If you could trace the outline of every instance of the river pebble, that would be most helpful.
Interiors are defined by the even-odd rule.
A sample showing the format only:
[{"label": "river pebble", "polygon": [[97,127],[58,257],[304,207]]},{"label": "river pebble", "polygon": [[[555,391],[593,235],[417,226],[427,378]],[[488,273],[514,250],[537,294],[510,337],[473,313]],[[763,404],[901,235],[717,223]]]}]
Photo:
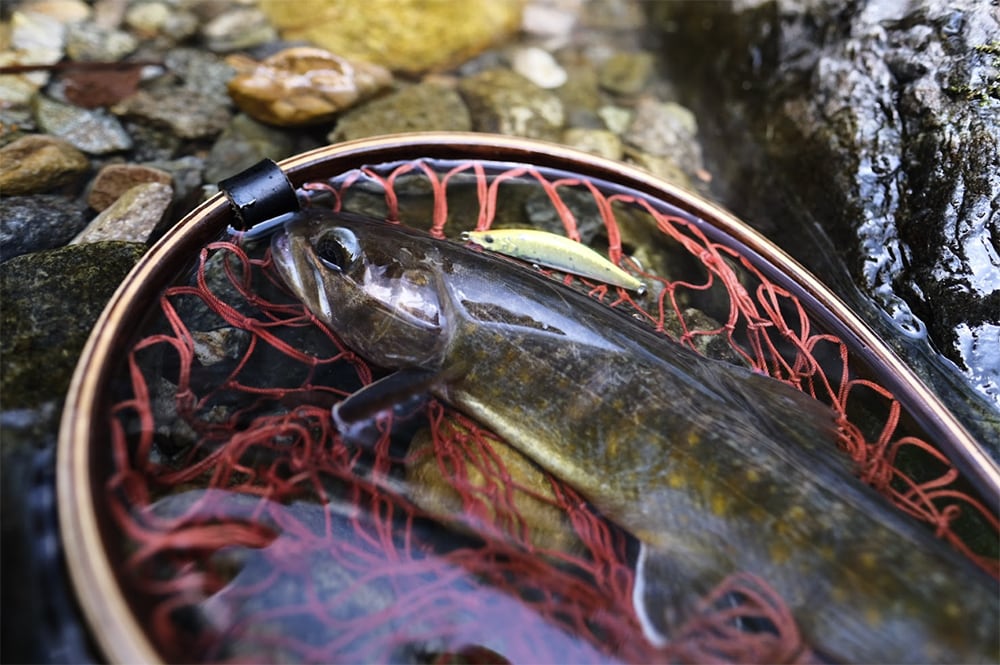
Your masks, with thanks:
[{"label": "river pebble", "polygon": [[615,94],[625,96],[635,95],[643,91],[652,76],[654,61],[653,54],[646,52],[638,52],[634,53],[620,52],[613,55],[600,66],[599,73],[600,86],[606,90]]},{"label": "river pebble", "polygon": [[169,50],[164,59],[165,64],[174,79],[171,83],[183,89],[224,98],[227,94],[227,85],[236,74],[235,68],[219,56],[209,52],[188,47],[177,47]]},{"label": "river pebble", "polygon": [[151,91],[141,90],[131,97],[116,105],[111,109],[115,114],[140,120],[146,123],[165,128],[178,137],[185,139],[212,138],[222,132],[228,124],[231,115],[225,98],[220,99],[219,95],[202,93],[183,87],[166,87]]},{"label": "river pebble", "polygon": [[468,131],[472,127],[469,112],[461,97],[454,89],[435,83],[423,83],[403,88],[397,92],[345,113],[328,137],[329,141],[336,142],[395,132],[444,130],[457,131]]},{"label": "river pebble", "polygon": [[60,247],[69,241],[86,226],[89,215],[87,207],[76,198],[62,195],[43,194],[32,196],[0,196],[0,262],[22,254]]},{"label": "river pebble", "polygon": [[72,240],[72,244],[80,244],[111,240],[131,242],[145,242],[163,219],[172,200],[172,187],[155,181],[137,185],[123,194],[113,203],[90,222],[87,227]]},{"label": "river pebble", "polygon": [[[130,6],[124,14],[124,21],[127,27],[143,37],[149,38],[161,33],[175,11],[164,2],[147,2]],[[189,34],[195,34],[196,28]]]},{"label": "river pebble", "polygon": [[229,82],[229,92],[236,104],[245,112],[260,121],[281,126],[302,126],[330,121],[340,112],[390,85],[392,81],[392,74],[383,67],[360,61],[353,61],[321,49],[306,47],[295,47],[280,52],[259,63],[249,62],[245,59],[230,61],[245,69]]},{"label": "river pebble", "polygon": [[256,7],[238,7],[218,15],[201,28],[201,34],[208,48],[216,53],[225,53],[237,50],[251,48],[277,39],[277,32],[263,12]]},{"label": "river pebble", "polygon": [[169,185],[173,179],[170,174],[161,170],[136,164],[129,164],[108,164],[101,169],[89,186],[87,196],[87,204],[96,211],[103,211],[118,199],[124,193],[139,184],[154,182]]},{"label": "river pebble", "polygon": [[58,18],[41,12],[20,10],[12,13],[9,28],[9,44],[18,64],[51,64],[59,61],[64,53],[66,29],[63,21]]},{"label": "river pebble", "polygon": [[256,121],[247,115],[241,113],[236,115],[213,145],[205,161],[204,177],[206,181],[214,183],[241,171],[266,158],[277,161],[294,154],[295,141],[288,133]]},{"label": "river pebble", "polygon": [[170,7],[161,2],[145,2],[141,4],[130,6],[124,17],[125,23],[136,34],[147,39],[158,37],[165,38],[169,41],[176,44],[186,40],[196,35],[201,27],[201,23],[196,16],[182,7]]},{"label": "river pebble", "polygon": [[35,117],[39,127],[48,133],[62,138],[84,152],[95,155],[102,155],[126,150],[132,147],[132,140],[119,121],[103,109],[85,109],[53,100],[43,95],[38,95],[34,101]]},{"label": "river pebble", "polygon": [[515,72],[495,67],[459,81],[459,90],[470,111],[474,130],[551,140],[558,140],[565,120],[565,114],[561,100],[553,92],[540,88]]},{"label": "river pebble", "polygon": [[529,80],[540,88],[551,89],[557,88],[566,83],[568,77],[566,72],[549,52],[537,47],[520,47],[512,50],[510,56],[511,68],[516,72]]},{"label": "river pebble", "polygon": [[0,190],[4,196],[47,193],[63,185],[72,183],[80,178],[89,168],[90,164],[85,155],[68,142],[53,136],[41,134],[33,134],[18,139],[0,149]]},{"label": "river pebble", "polygon": [[[0,108],[0,147],[4,146],[23,136],[32,134],[38,130],[31,109],[25,105],[12,105],[7,108]],[[3,98],[4,89],[2,79],[13,78],[0,76],[0,98]]]},{"label": "river pebble", "polygon": [[602,97],[598,84],[597,74],[595,68],[587,65],[575,63],[566,66],[568,78],[566,83],[554,91],[559,97],[563,104],[566,114],[566,125],[570,127],[593,128],[605,128],[604,124],[597,112],[602,102]]},{"label": "river pebble", "polygon": [[555,48],[563,44],[568,40],[577,20],[581,3],[574,0],[570,2],[557,3],[537,2],[529,2],[523,7],[521,28],[526,34],[547,39],[546,46],[550,48]]},{"label": "river pebble", "polygon": [[72,60],[83,61],[116,62],[137,49],[139,41],[131,34],[121,30],[105,28],[92,22],[82,22],[70,26],[67,30],[66,37],[66,53]]},{"label": "river pebble", "polygon": [[628,129],[632,121],[634,114],[632,110],[624,107],[613,105],[606,105],[597,109],[597,114],[607,128],[614,133],[621,135]]},{"label": "river pebble", "polygon": [[251,338],[250,332],[234,327],[224,327],[206,331],[191,330],[194,354],[201,365],[208,366],[221,362],[227,359],[237,359],[245,352]]},{"label": "river pebble", "polygon": [[[630,158],[654,173],[678,182],[677,170],[692,176],[704,170],[700,146],[697,141],[697,122],[693,113],[688,109],[674,102],[662,102],[653,98],[642,98],[635,107],[635,114],[622,138],[631,147]],[[691,182],[684,182],[687,187]]]},{"label": "river pebble", "polygon": [[[64,56],[65,34],[65,27],[58,19],[36,12],[14,11],[7,27],[6,47],[0,50],[0,66],[35,65],[46,65],[58,62]],[[0,99],[5,107],[28,104],[36,92],[50,80],[50,74],[44,70],[0,76]]]},{"label": "river pebble", "polygon": [[563,133],[562,140],[566,145],[607,159],[620,160],[623,155],[623,144],[618,135],[606,129],[570,128]]},{"label": "river pebble", "polygon": [[195,155],[186,156],[171,160],[149,161],[142,165],[171,174],[171,184],[174,191],[174,198],[173,219],[177,219],[202,200],[202,187],[205,182],[205,160]]},{"label": "river pebble", "polygon": [[91,18],[93,11],[90,5],[83,0],[35,0],[29,3],[21,3],[24,9],[33,13],[45,15],[54,19],[65,25],[68,25],[85,21]]}]

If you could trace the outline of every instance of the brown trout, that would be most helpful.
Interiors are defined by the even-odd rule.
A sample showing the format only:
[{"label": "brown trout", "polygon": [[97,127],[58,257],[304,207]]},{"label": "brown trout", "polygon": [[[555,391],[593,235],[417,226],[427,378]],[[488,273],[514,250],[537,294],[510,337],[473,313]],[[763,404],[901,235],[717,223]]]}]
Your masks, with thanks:
[{"label": "brown trout", "polygon": [[513,262],[395,225],[326,211],[305,211],[272,239],[272,257],[286,284],[350,347],[376,365],[400,371],[364,388],[334,410],[341,424],[366,416],[366,406],[427,392],[480,421],[545,469],[574,487],[608,518],[631,532],[640,542],[633,602],[646,636],[653,644],[663,645],[699,598],[732,572],[752,573],[767,581],[790,607],[808,643],[825,659],[859,662],[995,662],[1000,660],[1000,597],[998,583],[856,479],[835,447],[837,432],[832,410],[785,384],[743,368],[703,358],[606,306]]}]

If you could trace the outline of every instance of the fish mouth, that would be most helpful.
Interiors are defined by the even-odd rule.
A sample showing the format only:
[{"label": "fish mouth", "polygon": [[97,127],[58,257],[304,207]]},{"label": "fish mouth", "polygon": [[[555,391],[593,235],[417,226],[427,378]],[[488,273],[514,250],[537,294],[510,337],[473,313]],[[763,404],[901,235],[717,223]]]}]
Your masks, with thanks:
[{"label": "fish mouth", "polygon": [[296,259],[295,250],[292,245],[292,240],[287,232],[282,231],[273,235],[271,243],[271,256],[278,273],[287,286],[300,298],[307,293],[307,285],[304,279],[305,273],[310,271],[303,271],[302,267]]},{"label": "fish mouth", "polygon": [[283,280],[290,286],[297,289],[301,288],[301,280],[294,277],[298,272],[294,267],[294,262],[288,234],[280,231],[272,236],[271,245],[271,254],[274,264]]},{"label": "fish mouth", "polygon": [[314,312],[327,322],[332,321],[333,311],[326,289],[322,269],[318,266],[310,246],[300,238],[296,241],[287,231],[282,231],[272,236],[271,247],[271,256],[278,273],[288,288]]}]

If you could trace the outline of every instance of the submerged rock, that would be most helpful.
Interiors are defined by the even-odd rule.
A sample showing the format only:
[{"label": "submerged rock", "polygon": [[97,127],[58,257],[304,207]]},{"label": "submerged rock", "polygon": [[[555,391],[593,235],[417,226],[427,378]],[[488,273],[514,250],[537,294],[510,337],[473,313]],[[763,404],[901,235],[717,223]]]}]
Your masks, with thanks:
[{"label": "submerged rock", "polygon": [[282,0],[261,0],[260,6],[288,41],[306,40],[345,57],[379,64],[395,71],[413,74],[452,67],[511,37],[521,25],[521,0],[474,0],[430,2],[422,0],[312,0],[293,2]]},{"label": "submerged rock", "polygon": [[566,83],[568,76],[566,71],[549,52],[537,47],[519,47],[512,50],[509,58],[513,70],[541,88],[552,89],[560,87]]},{"label": "submerged rock", "polygon": [[260,63],[236,61],[237,67],[245,69],[229,82],[229,93],[237,105],[249,115],[260,121],[281,126],[302,126],[330,121],[341,111],[387,87],[392,81],[392,74],[383,67],[362,61],[353,61],[321,49],[306,47],[295,47],[278,52]]},{"label": "submerged rock", "polygon": [[[986,347],[1000,319],[1000,101],[999,86],[1000,16],[990,2],[932,0],[920,3],[815,4],[789,1],[728,3],[656,3],[647,10],[666,32],[664,60],[694,99],[709,145],[711,167],[726,205],[754,220],[797,220],[793,226],[763,225],[763,229],[829,282],[838,282],[842,268],[829,260],[832,245],[823,239],[811,241],[810,220],[818,220],[862,290],[892,322],[899,346],[916,365],[926,352],[903,340],[926,336],[965,373],[969,386],[1000,408],[1000,364],[995,351],[988,357],[969,350]],[[955,395],[949,368],[932,362],[921,366],[924,376],[964,412],[970,425],[994,439],[1000,430],[1000,413],[982,410],[973,394]],[[871,308],[868,322],[884,327],[882,315]]]},{"label": "submerged rock", "polygon": [[434,83],[424,83],[404,88],[399,91],[344,114],[328,137],[331,142],[336,142],[377,135],[404,132],[441,130],[468,131],[471,127],[469,111],[456,91]]},{"label": "submerged rock", "polygon": [[601,87],[615,94],[625,96],[635,95],[643,91],[652,76],[654,61],[652,53],[642,52],[631,53],[621,52],[615,54],[600,66],[599,73],[599,79]]},{"label": "submerged rock", "polygon": [[565,121],[564,109],[560,98],[553,92],[540,88],[512,70],[496,68],[484,71],[460,81],[459,89],[471,113],[472,122],[474,130],[558,141]]},{"label": "submerged rock", "polygon": [[609,130],[601,129],[572,128],[565,131],[561,141],[569,146],[592,154],[614,160],[620,160],[623,155],[623,146],[619,137]]}]

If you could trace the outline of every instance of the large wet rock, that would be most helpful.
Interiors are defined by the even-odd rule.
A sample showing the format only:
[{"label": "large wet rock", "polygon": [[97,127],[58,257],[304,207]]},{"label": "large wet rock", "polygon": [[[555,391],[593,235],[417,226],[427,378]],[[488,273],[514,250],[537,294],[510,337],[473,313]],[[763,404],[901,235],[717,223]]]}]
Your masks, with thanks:
[{"label": "large wet rock", "polygon": [[517,0],[465,0],[461,2],[426,2],[422,0],[301,0],[294,2],[283,0],[262,0],[260,5],[287,41],[305,40],[347,58],[363,60],[381,65],[395,71],[417,74],[430,70],[442,70],[456,65],[492,46],[503,42],[515,33],[520,25],[521,2]]},{"label": "large wet rock", "polygon": [[[716,190],[729,207],[754,223],[832,285],[882,331],[985,440],[1000,439],[1000,227],[1000,94],[998,88],[1000,17],[993,3],[969,1],[810,3],[776,1],[651,3],[648,12],[664,34],[663,57],[698,112]],[[948,364],[936,361],[925,337],[964,373],[964,387]],[[850,286],[842,279],[844,265],[866,298],[853,298]],[[825,234],[815,234],[815,221]]]},{"label": "large wet rock", "polygon": [[0,376],[0,398],[4,411],[31,408],[63,397],[83,346],[97,318],[107,301],[146,248],[143,244],[120,242],[102,242],[73,246],[18,256],[0,265],[0,290],[5,300],[0,316],[0,357],[3,361]]}]

